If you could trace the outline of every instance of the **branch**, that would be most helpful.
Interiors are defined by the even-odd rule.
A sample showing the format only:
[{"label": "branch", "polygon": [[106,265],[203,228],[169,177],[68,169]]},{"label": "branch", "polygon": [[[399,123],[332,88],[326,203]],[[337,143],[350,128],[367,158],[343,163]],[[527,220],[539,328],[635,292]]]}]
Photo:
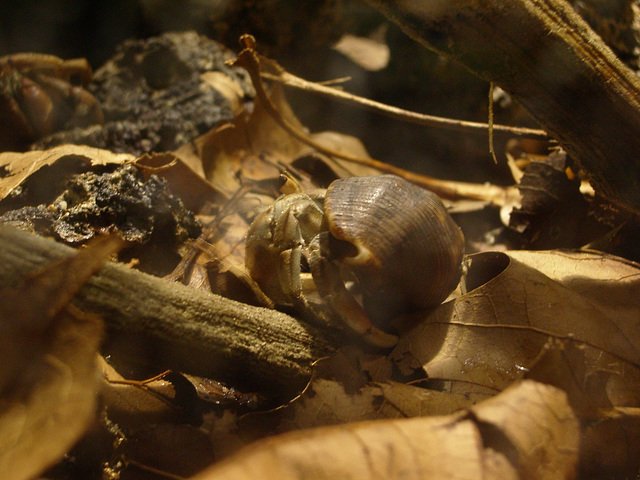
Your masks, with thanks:
[{"label": "branch", "polygon": [[[233,382],[244,387],[269,393],[290,395],[298,392],[311,376],[313,362],[336,351],[331,336],[275,310],[249,306],[223,297],[151,276],[115,263],[108,263],[79,291],[72,303],[82,309],[97,314],[103,318],[109,330],[142,335],[147,338],[160,353],[163,363],[160,367]],[[48,263],[74,252],[73,248],[0,224],[0,287],[12,287],[28,274],[42,268]]]},{"label": "branch", "polygon": [[640,79],[620,61],[565,0],[366,0],[401,26],[405,32],[429,48],[457,60],[479,76],[500,86],[522,104],[586,171],[596,191],[613,202],[640,213]]}]

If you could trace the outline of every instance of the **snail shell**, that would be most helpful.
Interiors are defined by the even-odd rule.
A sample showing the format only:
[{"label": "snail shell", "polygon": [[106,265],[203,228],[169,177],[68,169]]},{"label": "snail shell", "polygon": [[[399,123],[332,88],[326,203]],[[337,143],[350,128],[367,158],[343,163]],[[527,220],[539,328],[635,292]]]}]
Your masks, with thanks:
[{"label": "snail shell", "polygon": [[441,303],[458,284],[461,274],[461,263],[464,250],[464,235],[449,215],[439,197],[392,174],[372,177],[354,177],[336,180],[328,188],[324,203],[324,211],[329,230],[334,239],[329,253],[357,278],[363,292],[364,307],[375,323],[381,326],[399,314],[435,306]]}]

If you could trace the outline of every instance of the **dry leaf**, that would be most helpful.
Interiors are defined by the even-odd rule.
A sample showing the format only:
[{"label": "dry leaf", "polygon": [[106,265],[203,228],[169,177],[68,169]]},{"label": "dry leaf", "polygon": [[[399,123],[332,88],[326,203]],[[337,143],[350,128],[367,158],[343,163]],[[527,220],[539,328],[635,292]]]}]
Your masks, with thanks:
[{"label": "dry leaf", "polygon": [[313,381],[309,388],[300,399],[292,404],[284,413],[285,419],[278,431],[282,432],[291,430],[369,420],[404,418],[427,416],[446,415],[470,406],[472,402],[465,396],[421,388],[396,382],[389,381],[364,386],[356,392],[347,392],[339,382],[323,379],[318,379]]},{"label": "dry leaf", "polygon": [[[252,441],[279,433],[322,426],[344,424],[351,422],[424,416],[446,415],[470,406],[474,403],[466,396],[421,388],[388,380],[383,382],[367,383],[350,375],[350,366],[338,356],[319,363],[322,367],[316,369],[315,377],[298,398],[288,404],[267,412],[254,412],[241,416],[234,424],[234,430],[239,432],[245,445]],[[220,447],[220,442],[225,443],[227,432],[221,432],[217,419],[210,419],[211,423],[210,429],[213,442]],[[229,428],[225,423],[225,431]],[[221,446],[228,452],[228,448]]]},{"label": "dry leaf", "polygon": [[603,382],[607,380],[609,375],[602,375],[603,371],[591,373],[589,382],[587,376],[587,365],[585,359],[584,349],[577,345],[572,341],[562,341],[551,338],[544,347],[540,354],[524,377],[562,388],[567,394],[571,405],[576,413],[582,420],[598,418],[599,409],[612,407],[606,396],[606,392],[603,388]]},{"label": "dry leaf", "polygon": [[339,382],[317,378],[309,387],[300,399],[292,404],[284,414],[285,418],[278,430],[282,432],[287,431],[329,425],[343,424],[367,420],[390,418],[403,418],[404,414],[391,404],[384,401],[383,392],[379,386],[370,385],[364,387],[357,392],[348,393]]},{"label": "dry leaf", "polygon": [[581,434],[580,461],[581,478],[630,478],[640,470],[640,408],[611,408],[610,402],[604,387],[609,378],[609,372],[599,371],[587,375],[588,368],[583,349],[570,341],[552,340],[547,343],[541,355],[536,361],[526,377],[562,388],[567,393],[569,401],[574,411],[582,423]]},{"label": "dry leaf", "polygon": [[[177,401],[178,394],[176,386],[165,378],[152,379],[151,381],[129,381],[124,378],[100,356],[99,364],[104,378],[100,391],[101,401],[110,420],[129,431],[136,430],[149,424],[170,423],[180,423],[192,421],[196,415],[194,411],[190,418],[182,408],[182,404]],[[180,392],[183,398],[190,395],[191,404],[188,406],[192,408],[196,398],[194,389],[185,381],[191,388],[190,393],[182,384]]]},{"label": "dry leaf", "polygon": [[578,423],[561,390],[532,381],[523,381],[490,400],[474,407],[469,411],[442,417],[436,417],[373,421],[294,432],[257,442],[237,454],[195,477],[194,480],[237,479],[281,479],[354,478],[363,479],[472,479],[485,478],[508,479],[570,479],[575,472],[578,455]]},{"label": "dry leaf", "polygon": [[349,34],[345,34],[332,48],[341,53],[358,65],[366,70],[373,71],[381,70],[388,65],[390,57],[390,50],[387,44],[380,40],[364,37],[360,37]]},{"label": "dry leaf", "polygon": [[[362,158],[370,158],[369,154],[365,147],[358,138],[343,134],[331,131],[325,131],[310,135],[311,139],[324,147],[333,151]],[[340,178],[354,176],[367,176],[378,175],[386,173],[371,166],[351,162],[338,158],[333,158],[316,153],[315,155],[330,168]]]},{"label": "dry leaf", "polygon": [[525,380],[508,389],[503,393],[481,403],[470,409],[479,424],[484,447],[504,453],[516,468],[521,479],[557,479],[571,478],[575,472],[579,443],[579,423],[569,405],[564,391],[535,382]]},{"label": "dry leaf", "polygon": [[598,371],[608,371],[606,391],[611,403],[618,406],[637,406],[640,398],[640,269],[633,263],[594,253],[543,252],[533,253],[511,252],[507,254],[494,252],[473,255],[466,280],[468,293],[441,306],[432,313],[414,315],[410,319],[418,324],[403,335],[392,355],[406,374],[420,367],[431,377],[459,381],[462,389],[473,384],[500,391],[523,375],[531,366],[550,337],[575,341],[584,349],[589,374]]},{"label": "dry leaf", "polygon": [[[32,151],[24,153],[6,152],[0,154],[0,200],[5,198],[25,181],[29,177],[44,167],[53,165],[64,160],[77,162],[90,165],[122,164],[133,161],[135,157],[129,154],[119,154],[108,151],[85,146],[69,145],[64,145],[44,151]],[[52,182],[50,176],[47,181]]]},{"label": "dry leaf", "polygon": [[474,403],[473,399],[465,395],[426,389],[395,382],[385,382],[377,385],[380,389],[386,403],[391,405],[405,417],[423,416],[446,415],[470,406]]},{"label": "dry leaf", "polygon": [[[251,114],[244,113],[236,118],[232,124],[223,125],[206,136],[201,152],[201,159],[205,176],[210,182],[230,196],[241,187],[236,173],[241,172],[243,177],[258,180],[277,177],[287,164],[299,155],[305,147],[302,143],[296,140],[279,126],[262,107],[261,103],[257,102]],[[277,87],[272,90],[272,99],[278,106],[280,112],[299,128],[303,128],[284,99],[281,88]]]},{"label": "dry leaf", "polygon": [[19,288],[1,290],[0,317],[0,477],[15,480],[31,478],[59,459],[85,431],[95,414],[95,399],[99,381],[96,365],[96,354],[103,328],[100,320],[67,305],[73,296],[106,259],[122,247],[122,242],[115,237],[103,237],[72,256],[55,263],[36,276],[30,278]]},{"label": "dry leaf", "polygon": [[598,420],[587,423],[582,429],[580,453],[580,460],[581,478],[636,478],[640,468],[640,409],[615,409],[603,413]]},{"label": "dry leaf", "polygon": [[[240,187],[238,176],[239,171],[242,177],[254,180],[274,179],[297,159],[309,155],[315,155],[335,171],[336,176],[370,175],[381,172],[371,168],[328,158],[315,152],[313,148],[295,138],[278,124],[265,109],[261,102],[256,102],[254,110],[251,114],[245,112],[237,117],[232,124],[226,124],[199,139],[202,168],[207,179],[230,196]],[[369,157],[360,141],[354,137],[333,132],[321,132],[308,137],[332,150],[357,156]],[[299,132],[307,131],[297,118],[286,101],[280,85],[274,83],[270,92],[270,97],[282,118]],[[189,156],[188,150],[182,150],[178,156]],[[310,183],[306,187],[314,186]]]}]

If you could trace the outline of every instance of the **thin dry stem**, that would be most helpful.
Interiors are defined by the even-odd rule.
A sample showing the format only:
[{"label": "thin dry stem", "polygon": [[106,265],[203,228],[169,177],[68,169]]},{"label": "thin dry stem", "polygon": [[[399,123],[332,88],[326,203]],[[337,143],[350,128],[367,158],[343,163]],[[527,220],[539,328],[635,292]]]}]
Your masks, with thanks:
[{"label": "thin dry stem", "polygon": [[262,72],[261,76],[269,80],[275,81],[284,85],[337,100],[350,105],[354,105],[395,119],[418,125],[477,134],[485,134],[492,128],[495,134],[503,134],[518,138],[529,138],[539,140],[549,140],[548,135],[543,130],[486,123],[459,120],[419,113],[392,106],[352,94],[339,89],[326,86],[326,85],[307,81],[286,71],[275,62],[259,55],[261,65],[271,65],[277,74]]}]

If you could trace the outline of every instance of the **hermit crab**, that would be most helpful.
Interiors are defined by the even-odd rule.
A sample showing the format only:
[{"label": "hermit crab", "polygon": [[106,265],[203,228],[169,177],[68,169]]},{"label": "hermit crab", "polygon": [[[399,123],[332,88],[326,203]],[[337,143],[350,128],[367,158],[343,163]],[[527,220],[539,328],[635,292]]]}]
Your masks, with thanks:
[{"label": "hermit crab", "polygon": [[92,79],[92,71],[87,61],[83,59],[64,60],[51,55],[32,53],[19,53],[0,57],[0,148],[21,148],[43,136],[64,128],[86,126],[104,121],[102,112],[98,102],[85,88]]},{"label": "hermit crab", "polygon": [[305,310],[313,309],[310,294],[313,290],[319,295],[321,307],[371,345],[386,348],[394,345],[398,337],[388,332],[390,321],[400,314],[436,306],[448,296],[460,280],[464,241],[463,234],[436,195],[393,175],[353,177],[336,180],[326,190],[307,194],[298,190],[283,195],[254,219],[247,234],[246,247],[246,266],[253,279],[276,304],[293,306]]}]

